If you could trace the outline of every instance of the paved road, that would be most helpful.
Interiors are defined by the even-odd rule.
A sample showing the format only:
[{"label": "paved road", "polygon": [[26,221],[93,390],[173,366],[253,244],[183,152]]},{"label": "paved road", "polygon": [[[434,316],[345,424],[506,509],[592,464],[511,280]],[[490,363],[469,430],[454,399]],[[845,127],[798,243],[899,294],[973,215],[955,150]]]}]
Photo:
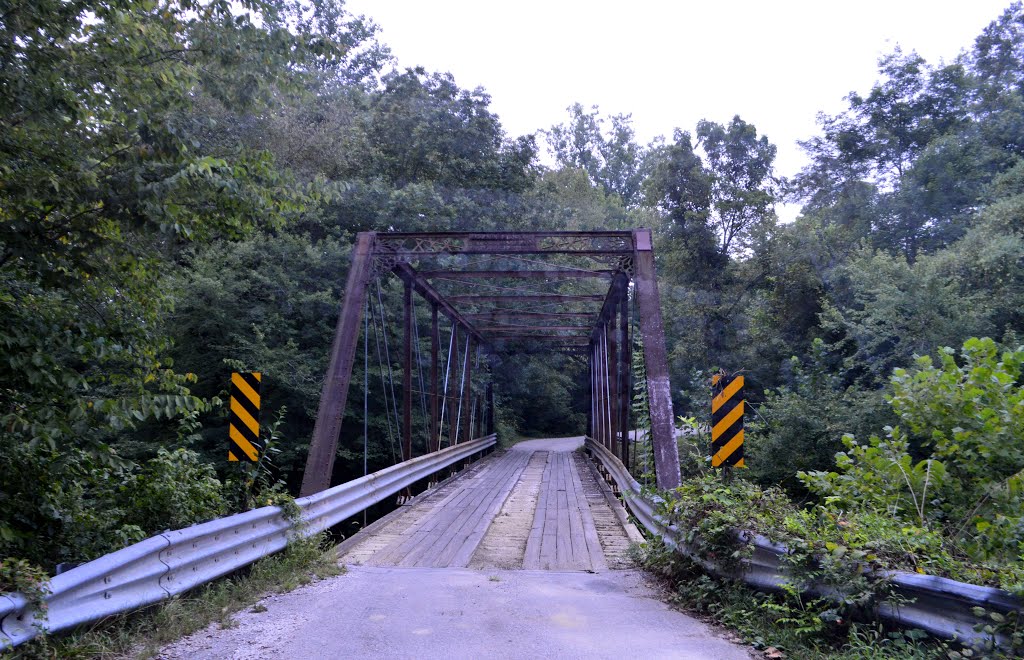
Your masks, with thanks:
[{"label": "paved road", "polygon": [[533,571],[477,571],[466,569],[356,567],[346,574],[263,600],[264,612],[238,614],[236,627],[223,630],[212,627],[165,649],[161,657],[170,659],[259,658],[608,658],[750,660],[747,649],[720,638],[710,627],[663,604],[640,571],[611,571],[602,573]]}]

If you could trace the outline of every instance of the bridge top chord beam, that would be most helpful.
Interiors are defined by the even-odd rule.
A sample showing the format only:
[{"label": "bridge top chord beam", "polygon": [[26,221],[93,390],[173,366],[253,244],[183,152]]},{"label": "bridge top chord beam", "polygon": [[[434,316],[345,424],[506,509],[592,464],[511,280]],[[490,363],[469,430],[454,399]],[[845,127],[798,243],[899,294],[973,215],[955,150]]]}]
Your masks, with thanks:
[{"label": "bridge top chord beam", "polygon": [[547,326],[520,324],[509,324],[507,325],[495,325],[479,326],[477,329],[482,333],[500,333],[529,331],[548,332],[577,332],[589,334],[591,330],[591,325],[573,325]]},{"label": "bridge top chord beam", "polygon": [[540,303],[598,303],[605,300],[605,295],[536,294],[510,295],[490,295],[462,294],[446,297],[451,303],[465,303],[469,304],[490,303],[527,302]]},{"label": "bridge top chord beam", "polygon": [[634,237],[631,231],[607,231],[603,232],[537,232],[517,233],[495,232],[460,233],[452,232],[430,233],[378,233],[378,251],[404,255],[473,254],[559,254],[602,255],[617,254],[628,256],[634,252]]},{"label": "bridge top chord beam", "polygon": [[480,278],[503,279],[553,279],[612,278],[617,271],[612,270],[562,269],[549,269],[541,270],[440,270],[420,271],[420,275],[426,279],[451,278]]},{"label": "bridge top chord beam", "polygon": [[574,345],[585,345],[589,344],[589,336],[585,335],[545,334],[503,334],[503,335],[489,338],[492,341],[516,341],[525,339],[547,341],[562,341]]},{"label": "bridge top chord beam", "polygon": [[506,309],[481,312],[474,312],[462,314],[466,319],[493,320],[518,319],[530,318],[545,319],[588,319],[595,315],[591,312],[550,312]]}]

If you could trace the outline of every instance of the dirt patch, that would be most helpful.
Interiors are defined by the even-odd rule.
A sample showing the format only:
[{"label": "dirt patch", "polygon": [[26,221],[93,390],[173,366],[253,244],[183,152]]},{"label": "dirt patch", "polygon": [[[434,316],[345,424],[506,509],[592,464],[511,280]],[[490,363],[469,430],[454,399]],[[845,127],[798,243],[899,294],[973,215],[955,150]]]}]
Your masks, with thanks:
[{"label": "dirt patch", "polygon": [[527,541],[532,525],[543,473],[548,454],[544,451],[538,451],[533,453],[527,465],[499,513],[492,523],[471,561],[469,567],[475,569],[521,569]]}]

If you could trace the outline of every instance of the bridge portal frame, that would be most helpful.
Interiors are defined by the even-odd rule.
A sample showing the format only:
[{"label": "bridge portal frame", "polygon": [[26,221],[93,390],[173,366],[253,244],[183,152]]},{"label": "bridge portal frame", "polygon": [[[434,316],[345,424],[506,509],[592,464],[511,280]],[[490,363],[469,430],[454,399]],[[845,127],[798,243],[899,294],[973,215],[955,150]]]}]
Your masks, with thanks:
[{"label": "bridge portal frame", "polygon": [[[641,228],[622,231],[567,232],[516,232],[358,233],[354,247],[302,483],[302,497],[329,488],[370,281],[377,273],[392,272],[403,282],[404,315],[402,460],[412,459],[412,293],[416,293],[429,303],[431,311],[430,430],[429,448],[440,450],[438,403],[439,314],[445,315],[468,341],[469,354],[479,345],[492,356],[528,345],[525,352],[555,351],[586,356],[589,376],[589,409],[587,434],[628,463],[632,349],[628,301],[632,286],[643,349],[651,423],[651,436],[657,484],[664,489],[680,485],[679,457],[674,432],[672,401],[651,231]],[[452,255],[528,256],[579,255],[606,262],[611,269],[429,270],[417,271],[410,263],[424,258]],[[440,278],[463,285],[482,278],[552,280],[592,278],[610,282],[605,296],[554,293],[518,295],[442,295],[430,282]],[[551,325],[524,325],[508,323],[518,312],[460,311],[461,305],[504,304],[517,302],[564,304],[601,302],[599,313],[558,311],[518,318],[550,319]],[[470,429],[471,360],[466,360],[462,396],[467,412],[462,421],[462,437],[468,440],[474,432],[491,433],[494,427],[494,395],[490,381],[486,386],[482,413]],[[588,319],[587,325],[569,325],[576,319]]]}]

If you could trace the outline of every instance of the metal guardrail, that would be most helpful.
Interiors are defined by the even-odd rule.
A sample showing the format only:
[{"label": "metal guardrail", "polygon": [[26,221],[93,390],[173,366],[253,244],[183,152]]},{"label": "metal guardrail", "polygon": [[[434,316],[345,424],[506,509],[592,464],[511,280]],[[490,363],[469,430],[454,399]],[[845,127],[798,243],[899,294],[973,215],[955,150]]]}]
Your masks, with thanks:
[{"label": "metal guardrail", "polygon": [[[878,604],[878,616],[884,620],[905,627],[921,629],[939,637],[956,640],[967,645],[990,642],[998,646],[1006,646],[1006,637],[975,631],[975,625],[992,623],[989,619],[974,615],[973,608],[980,607],[989,612],[1004,614],[1015,611],[1024,613],[1024,602],[1003,590],[960,582],[945,578],[901,571],[887,572],[895,599]],[[789,553],[787,548],[758,534],[739,532],[741,538],[751,544],[753,552],[739,573],[728,571],[716,563],[701,557],[682,541],[684,536],[680,530],[657,514],[657,506],[664,501],[656,496],[644,496],[638,483],[615,455],[600,443],[587,437],[585,448],[597,458],[618,486],[631,513],[651,534],[662,538],[667,545],[700,565],[711,574],[740,580],[758,589],[776,591],[790,578],[783,558]],[[835,590],[822,585],[811,585],[809,592],[815,595],[835,595]]]},{"label": "metal guardrail", "polygon": [[180,530],[165,532],[53,577],[48,584],[47,612],[31,612],[25,597],[17,593],[0,594],[0,649],[18,645],[36,636],[40,629],[55,632],[150,605],[198,586],[283,549],[292,534],[311,535],[327,529],[440,470],[495,446],[496,435],[490,435],[409,460],[295,501],[302,514],[296,525],[285,517],[280,507],[270,506],[222,518]]}]

